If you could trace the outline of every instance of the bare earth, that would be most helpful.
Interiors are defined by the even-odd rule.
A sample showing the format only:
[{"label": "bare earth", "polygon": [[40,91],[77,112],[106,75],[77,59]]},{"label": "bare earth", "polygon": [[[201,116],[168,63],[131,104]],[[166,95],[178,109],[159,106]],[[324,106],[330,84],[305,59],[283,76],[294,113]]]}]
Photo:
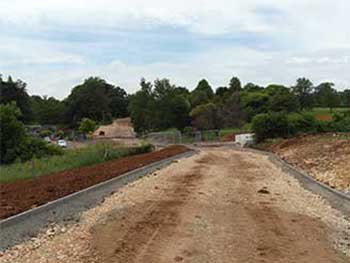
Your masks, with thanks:
[{"label": "bare earth", "polygon": [[272,150],[282,157],[285,160],[291,164],[305,171],[319,181],[339,190],[350,193],[350,171],[349,167],[350,159],[350,134],[346,135],[328,135],[313,135],[296,137],[291,139],[284,140],[276,145],[272,146]]},{"label": "bare earth", "polygon": [[265,156],[253,153],[241,152],[225,148],[201,149],[200,154],[190,158],[181,160],[158,172],[125,187],[108,198],[99,206],[84,213],[80,222],[69,226],[54,226],[41,236],[5,252],[0,258],[0,262],[182,262],[304,262],[310,263],[349,262],[350,250],[350,230],[349,215],[344,215],[330,207],[325,200],[301,188],[297,181],[272,164]]}]

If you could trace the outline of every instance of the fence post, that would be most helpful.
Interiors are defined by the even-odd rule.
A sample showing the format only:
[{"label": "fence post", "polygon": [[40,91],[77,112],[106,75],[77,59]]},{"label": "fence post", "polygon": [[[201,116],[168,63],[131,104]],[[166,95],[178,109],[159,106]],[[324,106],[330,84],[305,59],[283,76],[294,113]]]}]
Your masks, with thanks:
[{"label": "fence post", "polygon": [[179,144],[182,144],[182,132],[180,131],[178,131],[179,139]]},{"label": "fence post", "polygon": [[32,176],[34,179],[35,175],[35,161],[34,156],[31,161],[31,170]]}]

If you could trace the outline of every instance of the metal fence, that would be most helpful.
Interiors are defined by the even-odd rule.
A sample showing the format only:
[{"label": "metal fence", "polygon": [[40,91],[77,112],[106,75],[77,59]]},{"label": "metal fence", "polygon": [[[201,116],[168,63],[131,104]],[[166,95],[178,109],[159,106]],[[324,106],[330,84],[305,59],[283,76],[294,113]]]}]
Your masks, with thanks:
[{"label": "metal fence", "polygon": [[204,142],[215,142],[225,140],[225,138],[228,134],[227,132],[220,130],[205,130],[207,131],[202,131],[184,132],[176,131],[156,132],[150,133],[144,136],[144,140],[145,139],[156,145],[182,144],[190,144]]}]

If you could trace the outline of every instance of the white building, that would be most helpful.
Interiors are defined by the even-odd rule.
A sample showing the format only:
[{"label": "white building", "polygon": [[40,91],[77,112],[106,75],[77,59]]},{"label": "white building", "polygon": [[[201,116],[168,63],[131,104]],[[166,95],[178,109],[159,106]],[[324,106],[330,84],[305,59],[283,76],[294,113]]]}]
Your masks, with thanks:
[{"label": "white building", "polygon": [[235,137],[235,142],[241,146],[242,147],[249,146],[247,145],[252,145],[254,141],[254,134],[252,133],[248,133],[244,134],[237,134]]}]

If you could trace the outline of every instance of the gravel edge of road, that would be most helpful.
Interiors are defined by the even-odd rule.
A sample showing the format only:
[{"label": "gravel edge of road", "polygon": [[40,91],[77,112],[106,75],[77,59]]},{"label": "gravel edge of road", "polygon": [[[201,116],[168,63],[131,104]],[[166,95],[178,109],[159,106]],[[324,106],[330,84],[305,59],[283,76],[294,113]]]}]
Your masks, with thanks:
[{"label": "gravel edge of road", "polygon": [[282,169],[283,171],[297,179],[302,186],[306,189],[325,198],[330,204],[334,208],[340,211],[346,215],[350,217],[350,196],[344,193],[330,187],[318,181],[309,175],[305,171],[301,171],[295,167],[288,163],[277,155],[271,152],[249,148],[245,148],[233,147],[239,150],[262,154],[269,157],[272,163],[273,163]]},{"label": "gravel edge of road", "polygon": [[69,195],[46,204],[11,217],[0,221],[0,252],[29,239],[39,234],[52,224],[61,222],[68,223],[72,223],[79,222],[81,213],[96,206],[102,202],[104,198],[112,194],[121,187],[127,184],[135,181],[155,171],[165,167],[177,160],[190,157],[197,153],[194,149],[162,160],[131,171],[119,176]]}]

